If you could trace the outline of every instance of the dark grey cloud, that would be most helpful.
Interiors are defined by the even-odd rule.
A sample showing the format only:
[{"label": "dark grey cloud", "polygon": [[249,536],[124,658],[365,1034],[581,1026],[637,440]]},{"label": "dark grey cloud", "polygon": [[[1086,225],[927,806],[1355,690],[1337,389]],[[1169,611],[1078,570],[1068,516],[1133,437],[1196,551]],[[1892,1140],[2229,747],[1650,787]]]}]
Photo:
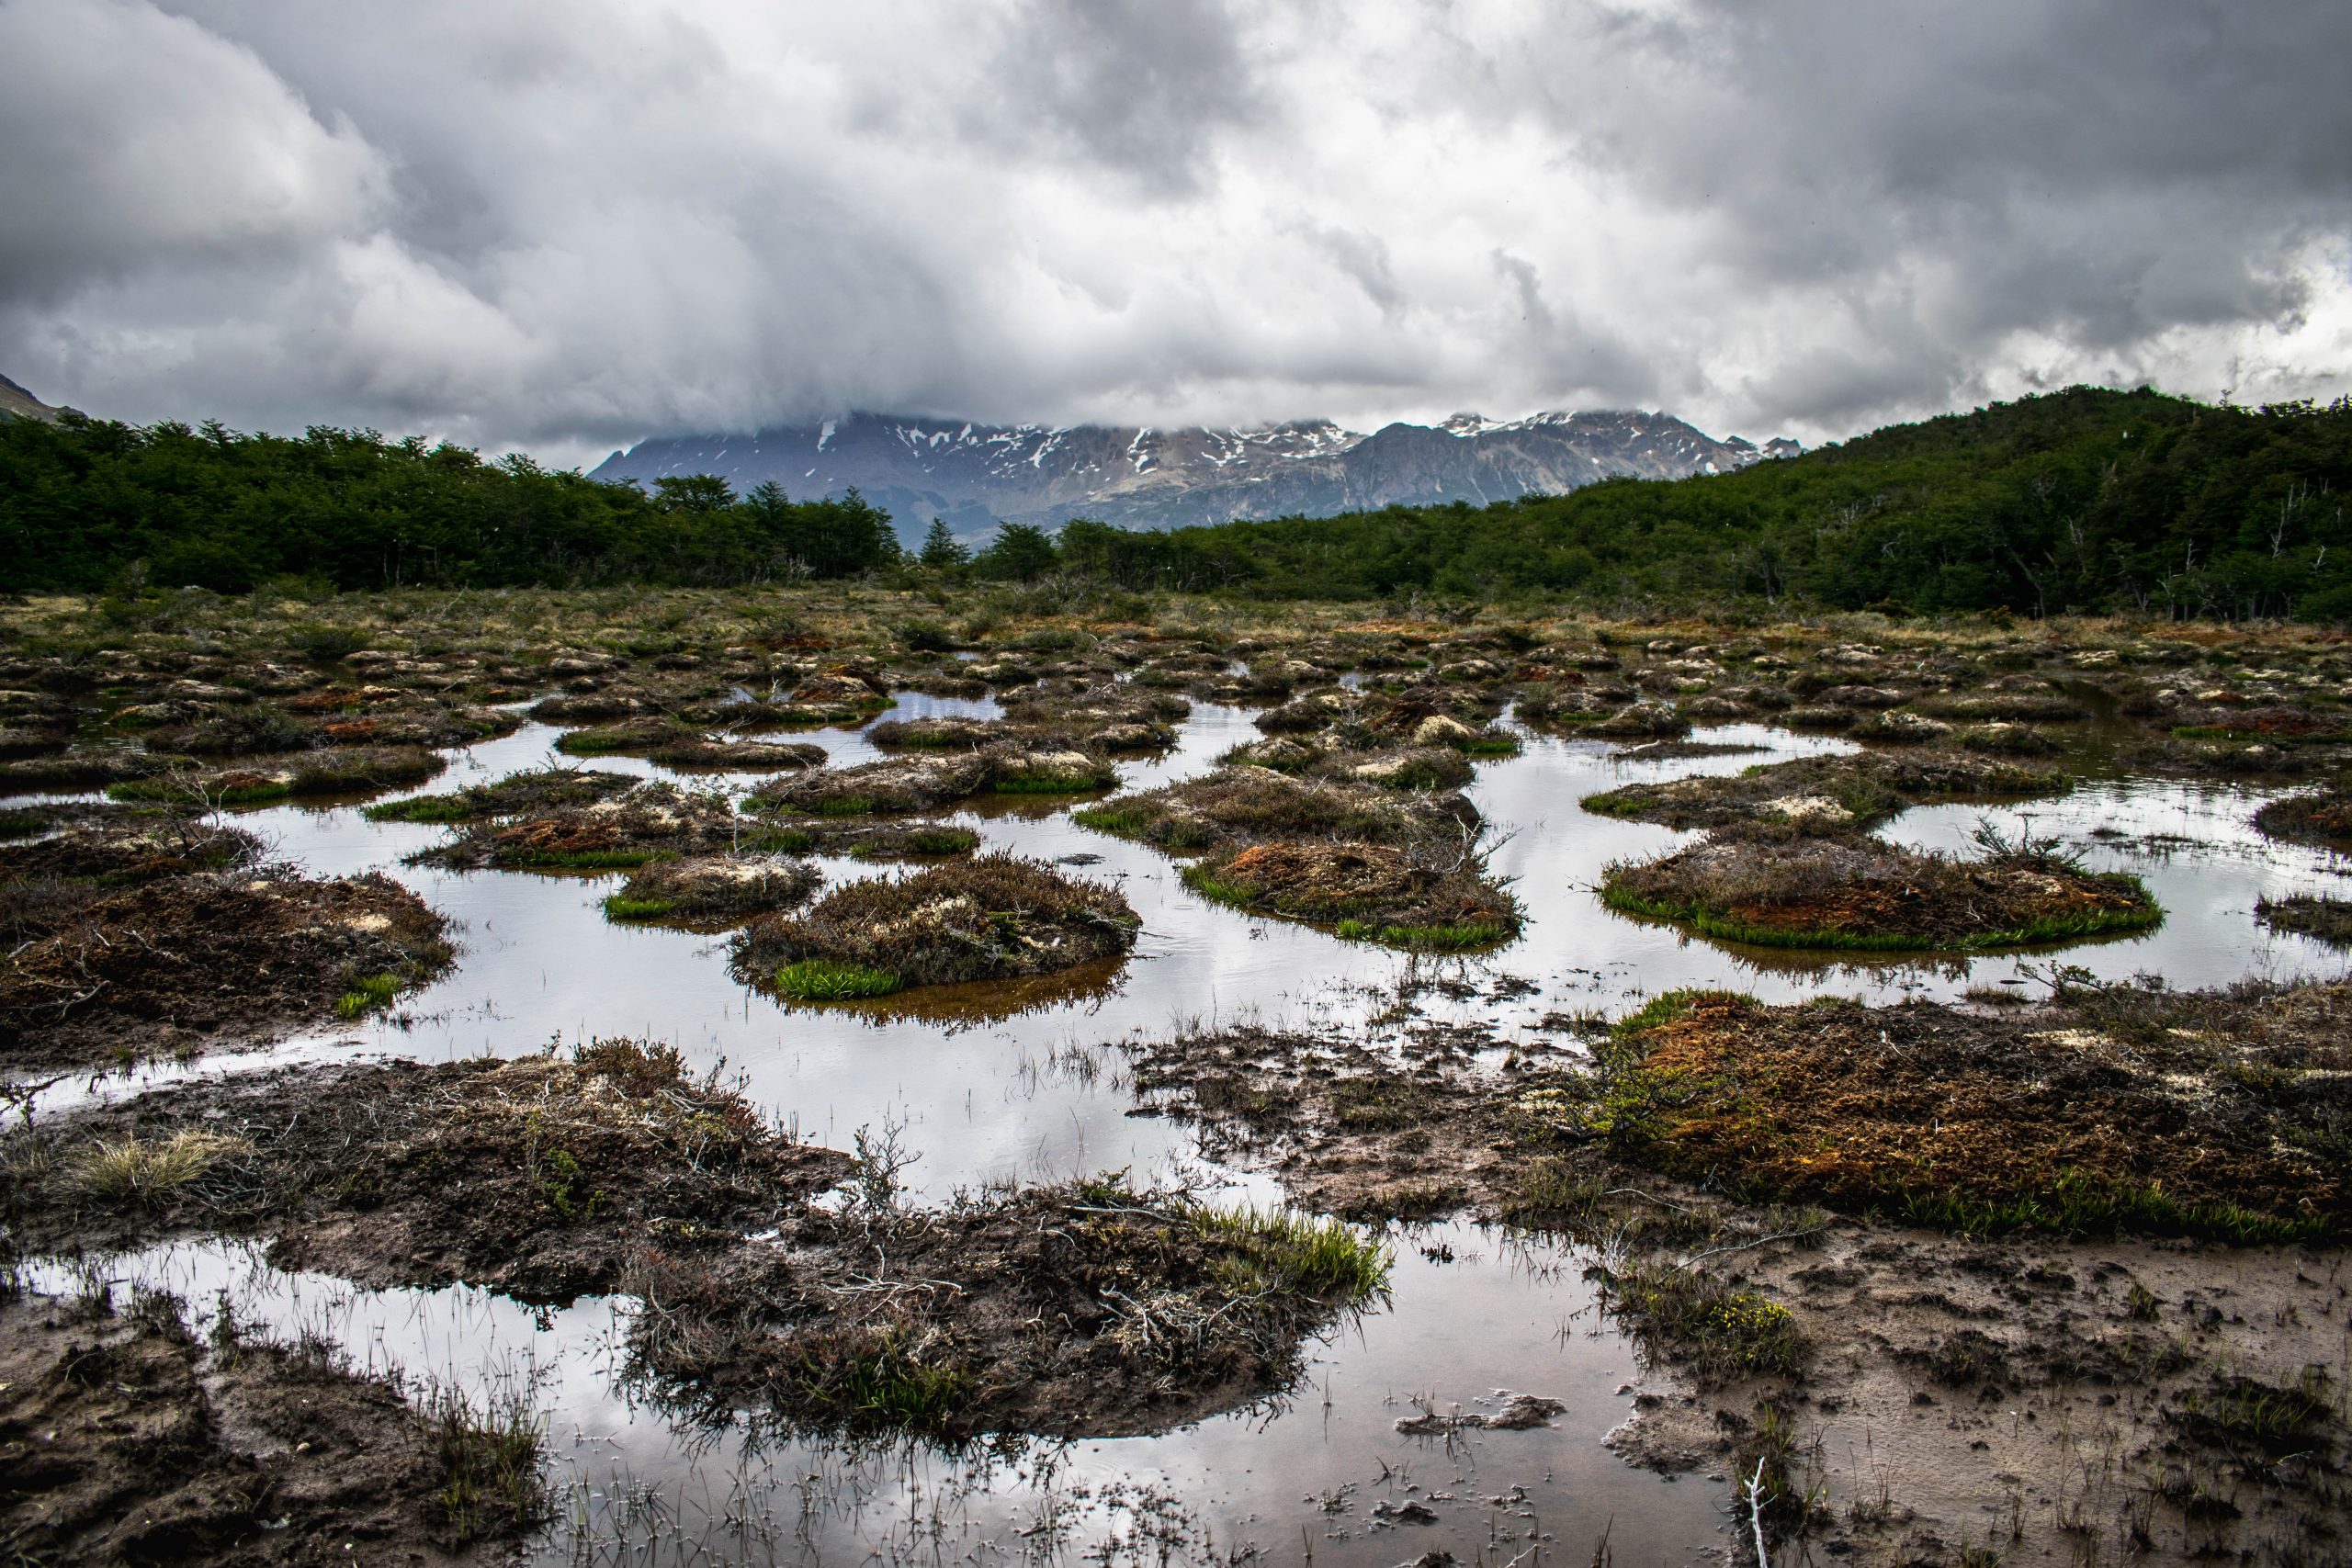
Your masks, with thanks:
[{"label": "dark grey cloud", "polygon": [[1003,93],[981,122],[1063,155],[1125,175],[1148,196],[1190,195],[1206,180],[1216,140],[1227,128],[1247,126],[1267,113],[1256,78],[1256,63],[1242,49],[1236,22],[1221,0],[1022,0],[1006,18],[992,65]]},{"label": "dark grey cloud", "polygon": [[862,406],[993,418],[1249,419],[1327,413],[1352,421],[1584,404],[1668,406],[1715,429],[1817,435],[2082,377],[2258,398],[2352,389],[2352,99],[2336,87],[2352,12],[2335,1],[2088,0],[1860,9],[1826,1],[1326,0],[1319,7],[1226,0],[916,0],[893,8],[652,0],[417,0],[395,8],[283,0],[0,0],[0,368],[46,395],[134,418],[211,414],[277,429],[327,418],[581,457],[646,434],[747,426]]}]

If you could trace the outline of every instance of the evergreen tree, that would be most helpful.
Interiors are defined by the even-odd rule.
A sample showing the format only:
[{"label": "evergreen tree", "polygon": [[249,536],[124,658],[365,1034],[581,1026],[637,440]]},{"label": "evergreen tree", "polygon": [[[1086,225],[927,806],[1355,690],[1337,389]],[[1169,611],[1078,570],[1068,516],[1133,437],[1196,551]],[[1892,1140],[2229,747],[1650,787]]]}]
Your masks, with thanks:
[{"label": "evergreen tree", "polygon": [[971,551],[956,537],[944,520],[934,516],[925,536],[918,558],[924,567],[944,571],[958,570],[971,563]]}]

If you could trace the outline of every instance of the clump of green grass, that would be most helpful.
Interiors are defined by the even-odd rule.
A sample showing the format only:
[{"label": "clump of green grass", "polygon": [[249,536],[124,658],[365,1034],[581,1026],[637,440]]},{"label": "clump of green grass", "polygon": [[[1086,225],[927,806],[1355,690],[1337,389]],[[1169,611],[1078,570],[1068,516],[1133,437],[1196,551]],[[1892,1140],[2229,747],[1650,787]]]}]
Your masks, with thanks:
[{"label": "clump of green grass", "polygon": [[2029,1229],[2069,1235],[2107,1235],[2124,1229],[2196,1236],[2241,1247],[2324,1240],[2335,1228],[2323,1218],[2290,1218],[2259,1212],[2225,1200],[2179,1201],[2154,1183],[2105,1180],[2086,1171],[2064,1169],[2042,1189],[1985,1197],[1950,1191],[1905,1191],[1894,1206],[1911,1223],[1974,1236],[2000,1235]]},{"label": "clump of green grass", "polygon": [[1107,803],[1080,808],[1070,813],[1071,820],[1082,827],[1123,838],[1138,838],[1144,828],[1154,819],[1154,814],[1147,809]]},{"label": "clump of green grass", "polygon": [[795,1372],[804,1394],[854,1428],[871,1431],[939,1432],[948,1427],[968,1402],[975,1389],[969,1373],[960,1368],[926,1363],[911,1353],[897,1336],[884,1329],[825,1337],[808,1347]]},{"label": "clump of green grass", "polygon": [[118,1141],[103,1142],[62,1164],[61,1175],[67,1190],[102,1202],[157,1206],[199,1181],[222,1163],[252,1153],[246,1140],[188,1128],[163,1138],[144,1139],[133,1134]]},{"label": "clump of green grass", "polygon": [[1605,1305],[1655,1350],[1690,1369],[1702,1382],[1721,1383],[1752,1376],[1794,1377],[1804,1371],[1812,1348],[1786,1309],[1754,1292],[1732,1286],[1710,1275],[1661,1261],[1643,1261],[1608,1273],[1603,1280]]},{"label": "clump of green grass", "polygon": [[379,973],[359,978],[337,998],[334,1009],[337,1017],[347,1020],[356,1019],[390,1005],[401,986],[400,976],[390,973]]},{"label": "clump of green grass", "polygon": [[1466,922],[1425,926],[1376,923],[1350,918],[1340,921],[1336,929],[1340,937],[1419,951],[1456,952],[1493,945],[1508,940],[1512,933],[1507,927],[1488,922]]},{"label": "clump of green grass", "polygon": [[1204,1235],[1236,1247],[1242,1256],[1241,1269],[1254,1279],[1227,1281],[1239,1294],[1255,1294],[1258,1290],[1238,1288],[1250,1284],[1303,1294],[1329,1302],[1350,1303],[1375,1298],[1387,1292],[1394,1251],[1385,1243],[1339,1220],[1305,1214],[1287,1209],[1247,1205],[1224,1209],[1193,1206],[1187,1214]]},{"label": "clump of green grass", "polygon": [[673,900],[657,897],[632,898],[622,892],[607,896],[603,901],[603,908],[606,918],[616,921],[656,920],[668,916],[675,907]]},{"label": "clump of green grass", "polygon": [[2244,1376],[2217,1379],[2209,1389],[2189,1391],[2177,1408],[2165,1411],[2166,1420],[2194,1441],[2275,1460],[2309,1451],[2316,1443],[2331,1450],[2334,1446],[2317,1433],[2335,1415],[2337,1404],[2334,1382],[2324,1366],[2307,1366],[2293,1385],[2285,1388]]},{"label": "clump of green grass", "polygon": [[460,1546],[477,1540],[505,1535],[547,1518],[551,1508],[542,1469],[544,1436],[539,1417],[519,1392],[492,1393],[478,1404],[461,1390],[438,1385],[428,1393],[417,1412],[419,1439],[441,1479],[436,1502],[450,1545]]},{"label": "clump of green grass", "polygon": [[447,825],[463,821],[477,814],[475,807],[463,794],[443,794],[415,796],[405,799],[372,804],[362,808],[363,818],[375,822],[404,822],[433,825]]},{"label": "clump of green grass", "polygon": [[887,996],[903,988],[899,974],[851,962],[810,958],[786,964],[775,971],[775,987],[784,996],[799,1000],[831,1001]]}]

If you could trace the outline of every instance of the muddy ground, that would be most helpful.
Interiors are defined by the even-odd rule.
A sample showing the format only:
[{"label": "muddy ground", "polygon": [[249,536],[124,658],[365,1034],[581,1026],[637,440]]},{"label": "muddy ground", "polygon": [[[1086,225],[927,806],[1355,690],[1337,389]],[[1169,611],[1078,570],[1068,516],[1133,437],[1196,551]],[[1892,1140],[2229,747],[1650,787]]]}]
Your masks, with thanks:
[{"label": "muddy ground", "polygon": [[[1091,1438],[1153,1432],[1283,1393],[1296,1379],[1303,1342],[1385,1293],[1385,1250],[1339,1223],[1206,1206],[1107,1180],[982,1195],[934,1212],[902,1211],[868,1188],[845,1208],[810,1211],[788,1236],[698,1258],[648,1255],[628,1283],[649,1305],[632,1327],[632,1372],[668,1401],[719,1418],[745,1406],[787,1424],[862,1432],[912,1431],[956,1439],[991,1431]],[[870,1183],[877,1168],[869,1157],[859,1175]]]},{"label": "muddy ground", "polygon": [[615,1288],[638,1248],[726,1246],[838,1180],[848,1166],[842,1156],[791,1141],[718,1081],[689,1079],[673,1050],[617,1039],[582,1047],[567,1058],[309,1067],[187,1084],[37,1123],[0,1140],[0,1182],[17,1246],[44,1252],[117,1249],[178,1234],[263,1236],[280,1267],[321,1269],[368,1285],[480,1284],[530,1301],[560,1303]]},{"label": "muddy ground", "polygon": [[1956,1008],[1763,1007],[1738,998],[1675,999],[1585,1051],[1503,1046],[1476,1030],[1418,1028],[1394,1054],[1353,1041],[1250,1031],[1184,1037],[1139,1049],[1134,1077],[1143,1103],[1198,1121],[1210,1151],[1274,1169],[1298,1202],[1365,1219],[1468,1213],[1578,1236],[1599,1247],[1605,1295],[1650,1358],[1634,1419],[1611,1440],[1630,1461],[1671,1471],[1765,1468],[1776,1544],[1870,1562],[2062,1559],[2078,1563],[2221,1555],[2265,1563],[2333,1561],[2352,1521],[2346,1373],[2352,1369],[2352,1216],[2344,1197],[2343,987],[2246,988],[2222,994],[2081,993],[1998,1017]]},{"label": "muddy ground", "polygon": [[[2340,850],[2352,737],[2352,646],[2333,629],[2132,622],[1659,616],[1634,622],[1460,606],[1252,605],[1093,589],[920,583],[798,592],[141,596],[0,604],[0,789],[118,790],[187,817],[245,801],[351,798],[431,777],[445,748],[532,716],[568,728],[567,749],[786,770],[740,815],[704,795],[576,773],[470,787],[377,814],[454,825],[448,864],[545,868],[842,848],[884,858],[969,852],[917,816],[987,791],[1051,794],[1109,787],[1118,756],[1161,746],[1188,698],[1259,706],[1263,735],[1199,786],[1102,802],[1080,819],[1214,864],[1272,845],[1474,848],[1478,819],[1457,791],[1513,741],[1498,716],[1668,757],[1695,724],[1744,720],[1858,741],[1862,754],[1610,791],[1589,807],[1676,826],[1837,837],[1928,801],[2033,797],[2117,773],[2309,787],[2259,817],[2278,838]],[[1811,1559],[2340,1562],[2346,1433],[2341,1173],[2347,1160],[2333,993],[2249,991],[2188,1001],[2073,993],[2027,1010],[1697,1010],[1576,1049],[1506,1051],[1475,1032],[1419,1032],[1398,1057],[1355,1041],[1174,1042],[1141,1058],[1137,1083],[1317,1209],[1374,1217],[1470,1212],[1575,1233],[1601,1247],[1612,1303],[1657,1359],[1624,1450],[1646,1462],[1767,1469],[1775,1535]],[[576,1062],[316,1071],[175,1090],[91,1113],[72,1146],[10,1143],[11,1222],[59,1247],[182,1231],[266,1235],[287,1258],[367,1279],[474,1279],[552,1298],[661,1265],[688,1285],[637,1348],[643,1376],[688,1404],[722,1387],[797,1420],[854,1425],[844,1410],[891,1409],[899,1427],[1109,1431],[1137,1410],[1156,1423],[1272,1389],[1338,1298],[1308,1292],[1233,1345],[1166,1336],[1217,1304],[1265,1239],[1208,1241],[1181,1200],[1145,1197],[1106,1219],[1069,1190],[998,1196],[930,1216],[808,1206],[807,1192],[851,1165],[814,1150],[771,1181],[757,1161],[680,1169],[677,1151],[751,1137],[690,1085],[650,1097]],[[25,1075],[240,1043],[377,1006],[437,964],[438,923],[364,882],[293,889],[219,823],[186,852],[89,843],[46,805],[0,812],[0,831],[29,846],[0,995],[0,1068]],[[780,728],[880,718],[876,740],[914,752],[864,770],[819,768]],[[1000,697],[1002,719],[888,725],[889,691]],[[1002,1012],[1103,976],[1115,958],[989,986]],[[746,1244],[750,1197],[793,1192],[775,1243]],[[879,1226],[915,1248],[885,1277],[861,1249]],[[1069,1338],[1006,1337],[1053,1302]],[[458,1206],[415,1172],[427,1156],[479,1201]],[[2263,918],[2309,931],[2336,917],[2281,901]]]},{"label": "muddy ground", "polygon": [[412,893],[379,874],[323,881],[266,867],[170,876],[125,888],[77,908],[47,933],[18,946],[0,973],[0,1069],[19,1073],[98,1067],[262,1043],[276,1034],[373,1010],[452,962],[442,919]]},{"label": "muddy ground", "polygon": [[515,1542],[544,1508],[535,1472],[538,1433],[526,1426],[497,1446],[476,1413],[441,1403],[436,1416],[416,1406],[391,1382],[348,1371],[333,1348],[310,1340],[291,1348],[242,1338],[232,1324],[199,1341],[184,1323],[178,1302],[150,1295],[119,1305],[102,1285],[75,1298],[19,1293],[0,1306],[0,1547],[15,1563],[91,1562],[149,1564],[489,1563],[511,1561]]},{"label": "muddy ground", "polygon": [[[0,1141],[0,1203],[13,1245],[50,1255],[98,1255],[181,1234],[260,1236],[273,1263],[379,1286],[469,1282],[540,1303],[622,1290],[644,1303],[631,1327],[629,1376],[684,1412],[724,1417],[740,1406],[794,1427],[956,1437],[990,1430],[1098,1435],[1150,1431],[1281,1392],[1296,1371],[1303,1341],[1385,1291],[1385,1248],[1344,1224],[1275,1212],[1220,1209],[1108,1182],[992,1193],[923,1212],[899,1202],[896,1145],[861,1134],[855,1157],[794,1143],[717,1082],[687,1080],[673,1051],[606,1040],[561,1059],[307,1068],[179,1087],[38,1122]],[[814,1201],[845,1181],[840,1201]]]}]

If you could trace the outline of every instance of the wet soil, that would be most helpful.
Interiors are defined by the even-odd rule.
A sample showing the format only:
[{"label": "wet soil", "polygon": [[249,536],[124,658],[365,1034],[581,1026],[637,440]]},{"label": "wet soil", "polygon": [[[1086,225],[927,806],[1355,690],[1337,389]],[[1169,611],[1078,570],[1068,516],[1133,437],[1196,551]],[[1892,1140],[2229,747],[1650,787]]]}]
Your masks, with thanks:
[{"label": "wet soil", "polygon": [[445,968],[452,958],[442,919],[413,894],[379,874],[322,882],[280,867],[180,875],[130,887],[91,902],[16,953],[0,975],[0,1070],[17,1073],[100,1066],[263,1043],[279,1032],[371,1009]]},{"label": "wet soil", "polygon": [[1105,1181],[985,1196],[924,1213],[869,1203],[808,1213],[794,1235],[701,1263],[650,1255],[629,1284],[648,1303],[629,1345],[637,1373],[673,1401],[723,1411],[751,1405],[796,1428],[922,1431],[953,1438],[996,1431],[1070,1437],[1153,1432],[1280,1392],[1296,1374],[1301,1341],[1385,1291],[1385,1264],[1375,1247],[1327,1222],[1209,1208]]},{"label": "wet soil", "polygon": [[169,1297],[143,1297],[119,1314],[100,1295],[76,1300],[28,1294],[0,1306],[0,1543],[16,1562],[139,1564],[474,1563],[505,1562],[531,1520],[493,1506],[451,1516],[451,1469],[433,1449],[424,1422],[390,1381],[354,1374],[326,1347],[196,1340]]},{"label": "wet soil", "polygon": [[[1670,1472],[1767,1470],[1774,1548],[1864,1562],[1952,1562],[1968,1551],[2092,1560],[2224,1555],[2276,1564],[2323,1560],[2352,1522],[2342,1467],[2352,1447],[2341,1372],[2352,1283],[2339,1191],[2341,987],[2078,995],[1998,1024],[1952,1008],[1760,1007],[1739,998],[1690,998],[1617,1034],[1596,1071],[1573,1049],[1506,1049],[1481,1031],[1418,1026],[1390,1053],[1348,1037],[1234,1030],[1136,1046],[1134,1080],[1143,1103],[1200,1122],[1207,1153],[1272,1168],[1297,1201],[1368,1219],[1467,1212],[1599,1242],[1603,1303],[1635,1334],[1652,1364],[1613,1445],[1629,1461]],[[2256,1245],[2114,1234],[2171,1230],[2253,1239],[2288,1232],[2312,1239]],[[2095,1195],[2154,1191],[2169,1202],[2098,1202]],[[1708,1042],[1703,1059],[1666,1043],[1695,1034]],[[1902,1224],[1904,1212],[1937,1213],[1935,1229]]]},{"label": "wet soil", "polygon": [[265,1236],[280,1267],[319,1269],[368,1285],[475,1282],[539,1303],[615,1289],[636,1251],[650,1245],[681,1254],[729,1245],[841,1179],[846,1160],[786,1138],[715,1079],[688,1079],[674,1050],[608,1040],[560,1058],[314,1067],[197,1082],[40,1123],[0,1143],[18,1244],[49,1251],[112,1249],[181,1233]]}]

